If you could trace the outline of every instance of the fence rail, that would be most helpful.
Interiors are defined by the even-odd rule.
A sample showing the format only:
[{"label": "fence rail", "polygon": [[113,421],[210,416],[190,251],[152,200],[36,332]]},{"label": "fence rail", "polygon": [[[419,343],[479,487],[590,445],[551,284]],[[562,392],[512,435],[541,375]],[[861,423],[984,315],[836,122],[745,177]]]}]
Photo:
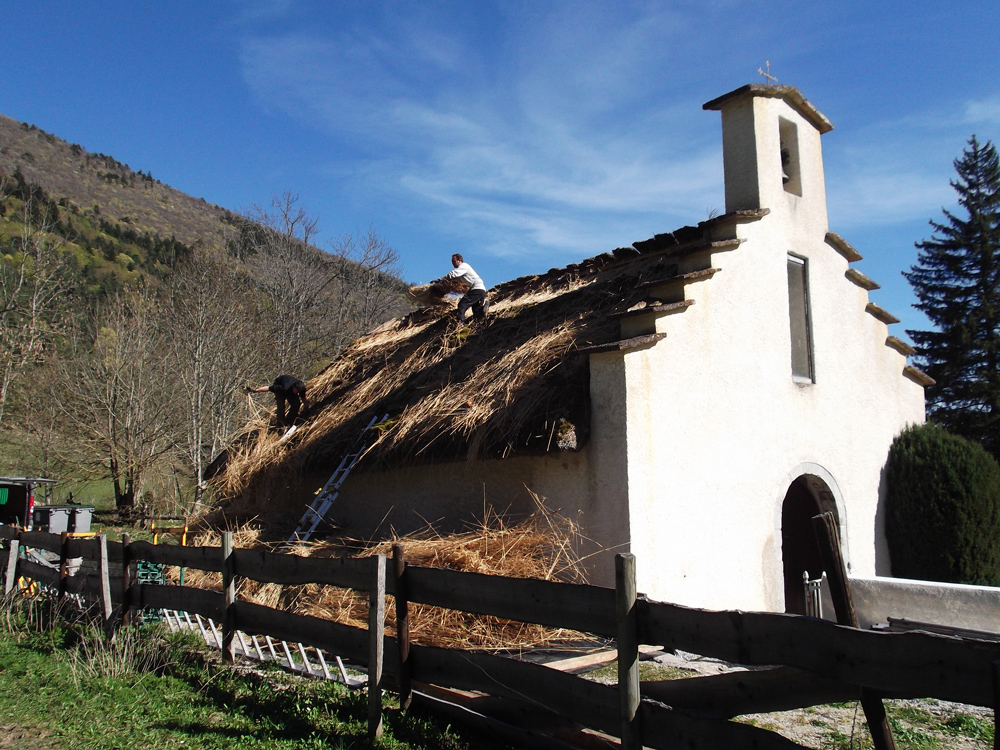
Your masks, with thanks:
[{"label": "fence rail", "polygon": [[[250,654],[242,634],[288,641],[328,652],[367,667],[371,733],[380,732],[382,686],[395,686],[403,706],[409,706],[411,683],[476,692],[546,711],[587,728],[622,738],[622,747],[726,746],[780,749],[801,747],[774,732],[726,720],[737,715],[806,706],[857,697],[861,688],[887,696],[934,698],[996,708],[1000,643],[919,632],[897,633],[870,631],[790,614],[702,610],[649,600],[634,593],[634,557],[619,555],[617,588],[507,578],[408,565],[399,551],[388,566],[383,555],[364,558],[308,558],[259,550],[231,549],[231,535],[224,535],[222,547],[198,548],[75,538],[0,527],[8,552],[1,556],[7,593],[18,577],[34,580],[64,595],[78,595],[101,606],[109,622],[118,621],[132,609],[149,608],[186,612],[221,624],[220,644],[229,659],[238,647]],[[619,685],[604,685],[541,665],[492,654],[409,644],[408,607],[412,602],[616,638],[618,645]],[[242,578],[285,585],[317,583],[369,593],[369,628],[352,627],[317,617],[289,613],[237,599],[235,582]],[[636,668],[640,644],[678,649],[766,670],[689,679],[639,685]],[[140,560],[222,573],[222,590],[137,583],[129,568]],[[385,634],[384,597],[394,595],[401,618],[395,638]],[[59,555],[59,568],[51,568],[16,553],[28,547]],[[72,575],[75,558],[97,562],[96,573],[85,565]],[[126,563],[121,579],[110,575],[109,566]]]}]

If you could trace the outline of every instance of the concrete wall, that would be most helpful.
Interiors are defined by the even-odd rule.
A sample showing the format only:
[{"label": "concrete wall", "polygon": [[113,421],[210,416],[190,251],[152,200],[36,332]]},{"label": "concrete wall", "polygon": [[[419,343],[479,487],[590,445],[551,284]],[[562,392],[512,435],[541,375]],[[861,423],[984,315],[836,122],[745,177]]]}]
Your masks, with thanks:
[{"label": "concrete wall", "polygon": [[[850,586],[860,627],[865,628],[887,623],[889,617],[900,618],[952,627],[984,631],[1000,634],[1000,588],[957,584],[952,584],[883,577],[850,577]],[[832,620],[832,607],[827,586],[824,581],[824,617]]]}]

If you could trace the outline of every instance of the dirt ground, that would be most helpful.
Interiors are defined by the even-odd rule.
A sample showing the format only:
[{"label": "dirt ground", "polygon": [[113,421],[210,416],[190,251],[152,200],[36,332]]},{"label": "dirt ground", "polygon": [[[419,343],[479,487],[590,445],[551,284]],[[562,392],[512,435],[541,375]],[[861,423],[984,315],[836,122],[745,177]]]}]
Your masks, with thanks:
[{"label": "dirt ground", "polygon": [[[951,750],[988,750],[993,746],[987,734],[994,721],[993,711],[986,708],[929,699],[925,700],[885,700],[887,712],[893,724],[894,737],[900,750],[908,748],[932,750],[939,748]],[[820,750],[861,750],[872,747],[864,715],[858,701],[848,703],[818,706],[788,711],[749,715],[739,720],[777,732],[803,746]],[[716,660],[680,652],[656,656],[652,661],[668,670],[684,669],[700,675],[719,674],[741,668]]]}]

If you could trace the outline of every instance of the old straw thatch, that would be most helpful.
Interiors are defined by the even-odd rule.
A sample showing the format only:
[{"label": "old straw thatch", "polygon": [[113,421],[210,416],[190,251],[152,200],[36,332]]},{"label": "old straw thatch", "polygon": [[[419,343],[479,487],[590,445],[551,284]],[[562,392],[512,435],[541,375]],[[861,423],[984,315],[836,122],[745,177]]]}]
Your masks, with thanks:
[{"label": "old straw thatch", "polygon": [[[386,539],[374,545],[347,540],[313,542],[295,545],[289,552],[309,557],[392,555],[392,545],[399,544],[408,563],[503,576],[584,583],[583,563],[576,555],[578,529],[572,520],[546,510],[538,496],[534,496],[537,509],[533,516],[509,526],[503,518],[492,513],[481,524],[462,533],[442,536],[430,528],[421,533]],[[588,641],[588,635],[417,604],[410,604],[411,636],[414,642],[456,648],[517,649]],[[287,586],[241,581],[238,592],[240,599],[291,612],[319,617],[360,628],[367,627],[367,595],[322,585]],[[240,548],[269,546],[261,540],[260,526],[245,525],[234,532],[234,545]],[[185,585],[220,590],[220,574],[191,570],[186,574]],[[211,531],[198,534],[192,543],[199,546],[219,546],[219,533]],[[387,632],[392,635],[395,624],[394,600],[388,599]]]},{"label": "old straw thatch", "polygon": [[458,324],[452,308],[436,305],[388,322],[349,345],[333,363],[307,384],[314,409],[296,433],[283,444],[262,415],[238,436],[213,481],[215,493],[230,514],[261,514],[274,495],[306,471],[332,471],[372,416],[387,414],[390,422],[355,471],[379,470],[411,463],[501,458],[514,454],[580,449],[587,441],[590,414],[588,360],[576,352],[587,346],[611,342],[619,337],[620,321],[613,315],[644,303],[642,285],[675,275],[678,257],[704,246],[719,218],[539,275],[516,279],[491,289],[489,319],[483,324]]}]

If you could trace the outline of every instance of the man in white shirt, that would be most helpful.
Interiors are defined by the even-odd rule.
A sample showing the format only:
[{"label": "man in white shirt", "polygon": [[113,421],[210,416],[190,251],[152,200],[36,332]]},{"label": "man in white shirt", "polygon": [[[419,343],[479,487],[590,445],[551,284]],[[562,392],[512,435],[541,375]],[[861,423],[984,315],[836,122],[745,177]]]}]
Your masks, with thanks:
[{"label": "man in white shirt", "polygon": [[467,310],[471,307],[474,320],[484,320],[488,304],[486,299],[487,295],[486,288],[482,280],[469,264],[464,262],[462,255],[454,254],[451,259],[454,270],[448,273],[443,279],[455,279],[469,284],[469,289],[458,303],[457,312],[460,324],[464,321]]}]

